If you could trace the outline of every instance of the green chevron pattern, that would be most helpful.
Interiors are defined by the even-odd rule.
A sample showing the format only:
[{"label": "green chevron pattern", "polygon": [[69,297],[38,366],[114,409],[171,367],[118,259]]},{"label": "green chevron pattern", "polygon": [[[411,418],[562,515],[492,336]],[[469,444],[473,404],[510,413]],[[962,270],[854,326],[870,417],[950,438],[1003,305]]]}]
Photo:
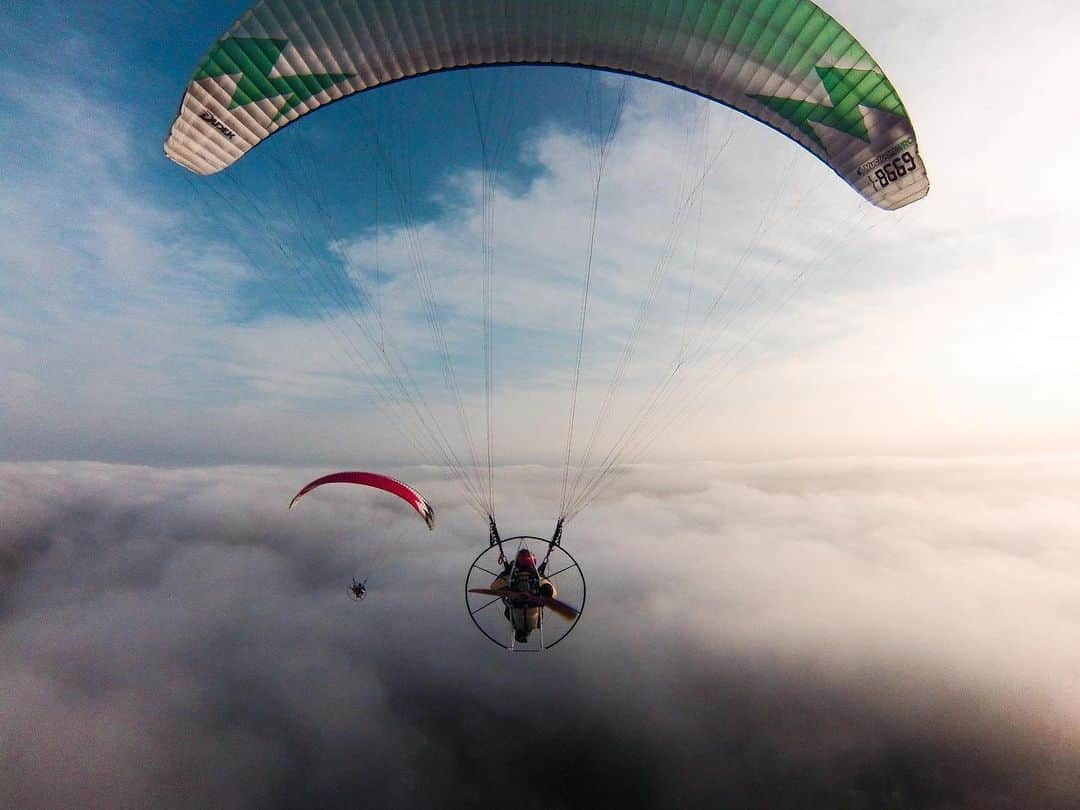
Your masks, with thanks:
[{"label": "green chevron pattern", "polygon": [[266,99],[281,99],[275,120],[294,107],[306,101],[318,93],[354,75],[347,73],[327,73],[271,77],[271,72],[289,41],[285,39],[242,37],[229,37],[218,42],[195,72],[193,81],[224,76],[239,76],[229,104],[230,109]]},{"label": "green chevron pattern", "polygon": [[822,148],[826,148],[811,123],[822,124],[869,143],[869,135],[863,118],[862,107],[869,107],[885,111],[899,117],[907,118],[906,112],[894,88],[884,75],[876,71],[818,66],[816,70],[832,102],[832,106],[808,101],[781,97],[750,94],[753,98],[791,122]]}]

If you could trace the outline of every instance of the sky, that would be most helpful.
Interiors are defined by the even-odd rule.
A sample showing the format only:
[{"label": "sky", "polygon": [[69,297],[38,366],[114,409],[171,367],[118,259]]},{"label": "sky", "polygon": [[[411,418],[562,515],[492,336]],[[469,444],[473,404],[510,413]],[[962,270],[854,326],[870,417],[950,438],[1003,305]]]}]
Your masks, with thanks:
[{"label": "sky", "polygon": [[[197,179],[163,157],[162,146],[191,70],[246,3],[14,3],[0,28],[0,733],[0,803],[23,807],[344,805],[358,791],[391,806],[466,806],[514,788],[514,755],[544,786],[522,801],[551,806],[727,803],[766,807],[1067,807],[1077,792],[1077,582],[1080,319],[1071,131],[1080,123],[1050,76],[1067,75],[1080,13],[1071,3],[917,2],[898,7],[839,0],[824,4],[881,62],[911,114],[932,184],[928,198],[895,214],[873,210],[812,156],[756,122],[665,85],[560,67],[464,71],[403,82],[330,107],[286,129],[220,176]],[[559,510],[586,255],[594,247],[572,460],[599,462],[629,428],[636,431],[566,537],[589,577],[590,611],[557,652],[508,659],[467,624],[459,585],[487,530],[426,431],[444,434],[456,464],[484,454],[483,261],[485,194],[493,212],[493,488],[505,532],[547,535]],[[378,499],[319,493],[301,512],[282,509],[304,480],[336,467],[385,469],[417,485],[438,508],[436,535]],[[462,398],[460,419],[414,276],[418,245]],[[376,359],[387,345],[424,395],[424,418],[387,395],[397,382]],[[377,563],[371,596],[357,611],[342,586]],[[600,135],[610,132],[592,241],[590,216]],[[659,383],[690,352],[669,397],[637,421]],[[602,403],[626,346],[635,349],[608,411]],[[498,148],[499,171],[486,173],[477,128]],[[503,731],[523,725],[535,747],[507,746]]]},{"label": "sky", "polygon": [[[3,309],[4,458],[91,458],[168,463],[309,461],[363,453],[392,461],[413,450],[396,435],[389,441],[369,383],[346,356],[335,327],[310,316],[291,265],[252,247],[251,199],[263,200],[268,227],[288,238],[307,211],[289,204],[318,187],[331,211],[316,219],[324,273],[341,272],[324,254],[329,242],[353,251],[360,271],[371,273],[376,194],[381,195],[379,283],[372,285],[395,321],[391,333],[437,408],[449,408],[432,338],[421,313],[387,171],[412,182],[408,199],[473,423],[482,431],[480,352],[479,152],[468,84],[482,101],[512,105],[496,192],[495,413],[501,462],[552,461],[560,456],[573,371],[591,180],[589,130],[609,123],[620,81],[564,69],[470,72],[409,81],[324,110],[259,147],[265,154],[201,185],[161,156],[161,144],[192,66],[241,5],[202,12],[181,6],[78,6],[50,13],[20,3],[5,34]],[[664,244],[682,181],[700,175],[702,153],[717,157],[698,204],[687,212],[612,425],[628,422],[638,400],[661,376],[687,325],[692,335],[725,275],[700,268],[731,266],[746,249],[751,256],[729,298],[761,281],[767,294],[727,335],[741,351],[720,373],[707,366],[683,375],[713,385],[657,449],[662,455],[753,459],[851,452],[1006,452],[1076,446],[1077,385],[1070,365],[1079,334],[1068,304],[1076,292],[1070,223],[1075,217],[1066,140],[1045,137],[1034,123],[1058,103],[1054,85],[1031,83],[1019,66],[1036,58],[1064,71],[1072,7],[958,6],[949,12],[927,3],[887,23],[859,3],[831,10],[869,44],[911,109],[935,193],[892,217],[867,208],[810,155],[747,119],[674,90],[633,79],[603,180],[595,246],[596,283],[584,347],[583,424],[589,425]],[[311,145],[350,158],[313,164],[314,177],[295,186],[296,152]],[[1015,42],[1014,30],[1029,17],[1040,33]],[[764,264],[774,252],[784,255],[779,278]],[[974,43],[966,53],[953,44],[961,29]],[[346,338],[364,345],[355,325],[345,323]],[[720,339],[710,356],[721,357],[730,344]],[[761,216],[769,230],[753,241]],[[1070,111],[1054,113],[1067,130]]]}]

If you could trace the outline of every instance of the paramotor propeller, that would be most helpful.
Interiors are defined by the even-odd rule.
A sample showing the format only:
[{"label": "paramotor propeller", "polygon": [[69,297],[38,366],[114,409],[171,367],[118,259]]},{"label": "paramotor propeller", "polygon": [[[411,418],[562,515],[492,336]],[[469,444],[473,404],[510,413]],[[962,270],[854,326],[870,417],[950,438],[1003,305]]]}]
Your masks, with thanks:
[{"label": "paramotor propeller", "polygon": [[476,588],[468,589],[470,593],[485,595],[497,596],[510,601],[517,606],[538,607],[544,607],[551,610],[561,617],[569,621],[579,616],[579,611],[571,605],[554,598],[520,592],[509,589],[494,589]]}]

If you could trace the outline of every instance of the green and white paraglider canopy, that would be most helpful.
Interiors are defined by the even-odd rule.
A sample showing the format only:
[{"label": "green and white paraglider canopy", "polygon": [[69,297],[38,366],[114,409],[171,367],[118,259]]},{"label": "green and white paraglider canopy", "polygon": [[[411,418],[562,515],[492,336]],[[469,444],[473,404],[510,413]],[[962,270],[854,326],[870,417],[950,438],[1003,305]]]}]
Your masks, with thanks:
[{"label": "green and white paraglider canopy", "polygon": [[236,21],[203,58],[186,91],[164,148],[168,157],[197,174],[211,174],[228,167],[265,138],[309,112],[346,96],[387,83],[437,71],[485,65],[522,64],[576,65],[637,75],[680,87],[734,108],[782,132],[821,159],[868,201],[892,211],[924,197],[930,188],[909,116],[893,85],[859,42],[811,0],[610,0],[489,0],[479,3],[456,0],[262,0]]}]

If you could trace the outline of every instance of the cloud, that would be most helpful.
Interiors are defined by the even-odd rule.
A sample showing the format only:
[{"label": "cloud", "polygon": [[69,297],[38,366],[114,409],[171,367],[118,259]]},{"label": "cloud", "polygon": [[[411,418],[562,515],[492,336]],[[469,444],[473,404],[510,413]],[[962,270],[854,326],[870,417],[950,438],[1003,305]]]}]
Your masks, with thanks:
[{"label": "cloud", "polygon": [[[681,367],[667,406],[656,409],[623,460],[696,457],[761,459],[811,454],[1017,452],[1076,447],[1079,388],[1070,366],[1080,335],[1067,303],[1077,294],[1069,185],[1056,181],[1058,140],[1033,161],[1027,123],[1054,107],[1052,84],[1033,84],[997,56],[1005,51],[1057,70],[1070,49],[1015,42],[1012,6],[989,13],[937,9],[887,25],[854,3],[834,12],[869,42],[904,91],[931,166],[934,194],[896,217],[871,210],[817,161],[765,127],[673,90],[633,81],[603,182],[578,404],[577,453],[595,428],[601,458],[672,369],[680,348],[703,337],[701,358]],[[330,217],[311,218],[261,196],[267,183],[244,187],[245,166],[258,178],[276,172],[259,154],[217,179],[245,205],[229,207],[200,179],[188,195],[129,105],[123,64],[99,72],[101,57],[67,77],[35,77],[20,65],[4,67],[5,131],[0,156],[11,175],[0,192],[0,405],[6,425],[0,452],[12,459],[91,458],[158,463],[274,462],[356,458],[439,461],[440,453],[412,448],[424,428],[408,409],[376,389],[394,386],[351,317],[323,292],[321,320],[294,272],[320,257],[323,282],[347,268],[376,289],[399,362],[407,361],[434,417],[462,459],[470,456],[415,284],[411,235],[420,238],[473,436],[485,434],[481,316],[482,179],[467,156],[435,151],[441,171],[421,166],[430,181],[412,195],[417,228],[410,234],[394,226],[391,195],[385,182],[377,273],[371,213],[360,190]],[[570,109],[507,136],[510,168],[495,183],[495,456],[501,463],[552,462],[564,452],[596,154]],[[419,103],[416,116],[375,98],[399,173],[402,153],[431,155],[442,119]],[[600,406],[670,235],[678,235],[610,414]],[[323,163],[302,190],[320,192],[366,170],[367,143],[347,165]],[[300,146],[328,143],[334,112],[294,127]],[[71,54],[101,53],[100,32],[64,33]],[[957,52],[952,44],[974,26],[993,49]],[[957,75],[988,77],[963,92],[939,78],[954,59]],[[308,243],[283,263],[274,239],[288,232]],[[530,73],[506,91],[527,107]],[[1006,97],[1010,114],[970,133]],[[700,200],[689,191],[718,152]],[[926,35],[926,53],[912,59],[910,43]],[[345,185],[369,190],[371,176]],[[242,217],[256,200],[255,224]]]},{"label": "cloud", "polygon": [[[7,464],[1,470],[0,706],[0,802],[16,806],[350,806],[358,800],[386,806],[472,806],[514,793],[525,807],[727,805],[750,807],[1068,807],[1075,799],[1080,718],[1075,684],[1076,550],[1075,458],[1010,459],[862,460],[745,465],[648,466],[625,471],[602,501],[570,527],[565,538],[590,577],[590,605],[576,634],[550,654],[507,656],[474,633],[461,608],[462,568],[486,539],[483,524],[461,504],[454,482],[418,469],[399,471],[440,506],[441,528],[431,536],[407,509],[345,492],[325,493],[289,513],[286,499],[313,470],[244,467],[171,470],[98,464]],[[501,469],[504,529],[546,533],[555,495],[532,482],[557,478],[557,470]],[[368,600],[356,607],[343,591],[348,578],[380,558]]]},{"label": "cloud", "polygon": [[[275,294],[302,309],[312,288],[295,288],[291,279],[313,271],[316,291],[339,271],[340,256],[352,257],[351,269],[362,274],[375,249],[370,239],[349,239],[349,230],[309,233],[307,216],[290,217],[287,199],[255,228],[241,219],[251,200],[224,179],[218,189],[236,202],[213,210],[237,221],[225,232],[207,213],[141,187],[156,173],[144,166],[120,123],[91,115],[101,102],[90,89],[60,83],[54,96],[65,104],[41,106],[41,87],[12,74],[16,129],[49,133],[37,147],[53,159],[22,168],[18,185],[7,187],[6,289],[14,306],[4,319],[13,338],[4,342],[9,457],[83,457],[180,461],[314,457],[342,451],[342,435],[357,452],[402,458],[408,443],[387,440],[388,421],[417,438],[423,432],[399,401],[378,417],[373,406],[395,388],[360,329],[324,289],[318,303],[323,318],[279,315],[239,318],[247,289],[275,265],[247,242],[293,246]],[[619,429],[669,367],[680,342],[693,335],[704,308],[720,294],[719,281],[696,266],[685,238],[697,207],[670,219],[678,201],[693,201],[707,153],[726,150],[732,141],[726,130],[711,142],[706,136],[710,107],[691,98],[634,84],[605,181],[583,369],[582,413],[594,410],[634,322],[646,284],[668,239],[678,232],[667,278],[650,310],[627,376],[619,419],[600,427]],[[576,336],[572,327],[583,276],[594,158],[584,135],[551,123],[516,144],[537,176],[523,187],[497,184],[496,393],[502,459],[554,458],[563,439],[567,393]],[[482,434],[480,279],[481,179],[477,172],[449,166],[444,186],[427,193],[443,199],[443,209],[409,233],[399,228],[383,235],[380,300],[399,374],[405,362],[460,455],[468,457],[441,376],[436,348],[416,292],[410,236],[420,240],[475,434]],[[759,172],[782,180],[783,165],[757,147],[751,123],[743,122],[724,185],[718,187],[710,236],[700,243],[699,264],[746,262],[746,274],[733,274],[732,298],[754,306],[755,280],[787,255],[795,266],[816,260],[792,239],[773,243],[764,259],[745,255],[745,232],[756,232],[753,207],[730,193]],[[771,228],[789,226],[793,213],[784,209]],[[761,204],[775,192],[767,187],[753,192]],[[695,120],[690,132],[671,122]],[[326,245],[337,251],[311,260]]]}]

